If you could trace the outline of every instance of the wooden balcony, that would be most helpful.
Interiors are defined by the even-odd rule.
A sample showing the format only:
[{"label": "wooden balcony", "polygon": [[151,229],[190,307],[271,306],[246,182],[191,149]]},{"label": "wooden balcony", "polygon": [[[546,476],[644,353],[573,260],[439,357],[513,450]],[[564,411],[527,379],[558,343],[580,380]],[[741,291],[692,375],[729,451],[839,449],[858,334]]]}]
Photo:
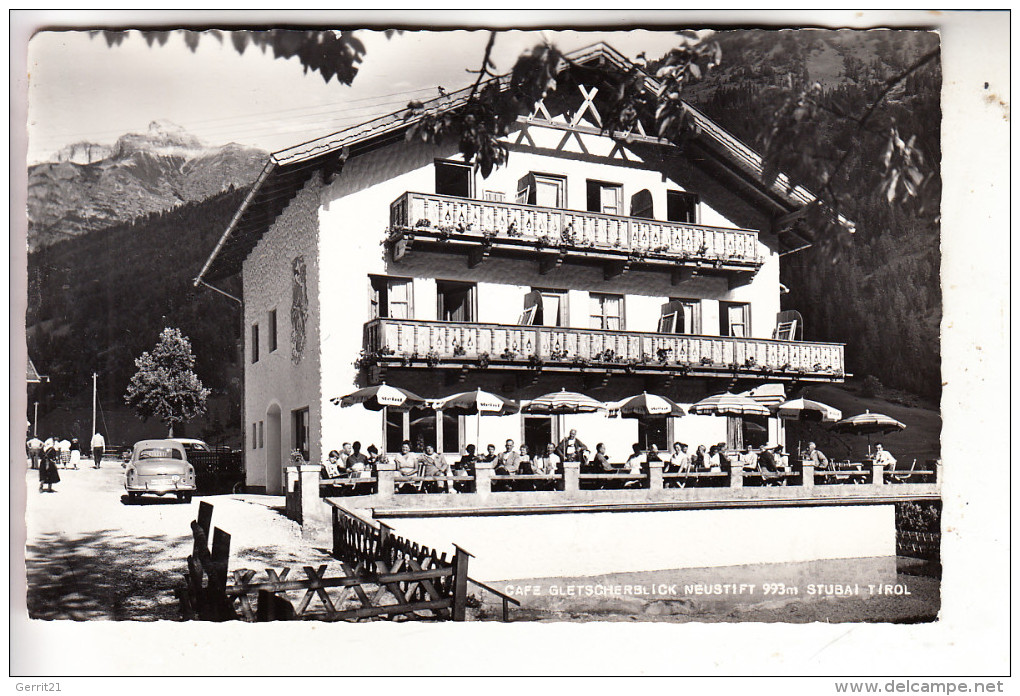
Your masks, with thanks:
[{"label": "wooden balcony", "polygon": [[475,267],[491,256],[529,258],[537,261],[542,275],[566,263],[602,266],[607,281],[634,268],[671,272],[674,285],[695,275],[725,275],[731,288],[749,283],[764,261],[758,250],[758,232],[751,230],[705,226],[525,205],[410,192],[391,203],[389,245],[395,262],[416,250],[442,250],[466,254],[468,267]]},{"label": "wooden balcony", "polygon": [[390,319],[376,319],[365,324],[364,354],[360,367],[419,367],[430,368],[568,371],[710,377],[734,376],[775,380],[838,382],[844,379],[844,346],[840,344],[764,339],[549,327]]}]

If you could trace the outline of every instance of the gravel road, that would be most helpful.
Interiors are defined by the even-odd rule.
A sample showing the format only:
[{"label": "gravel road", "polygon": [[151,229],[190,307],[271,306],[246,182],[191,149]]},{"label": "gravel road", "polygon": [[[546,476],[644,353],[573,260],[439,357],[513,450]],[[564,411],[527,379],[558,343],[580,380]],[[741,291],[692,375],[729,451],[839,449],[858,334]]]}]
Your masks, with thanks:
[{"label": "gravel road", "polygon": [[106,460],[98,471],[86,461],[80,470],[62,469],[54,493],[38,492],[38,471],[26,471],[27,500],[26,525],[27,604],[30,617],[38,619],[103,620],[180,620],[179,605],[174,591],[183,586],[183,574],[192,543],[190,523],[197,515],[198,502],[204,499],[214,505],[213,524],[232,534],[230,569],[248,567],[255,569],[325,563],[330,560],[326,548],[302,540],[299,527],[272,506],[283,506],[282,496],[196,496],[189,505],[170,497],[145,497],[140,504],[128,504],[123,489],[123,470],[119,462]]}]

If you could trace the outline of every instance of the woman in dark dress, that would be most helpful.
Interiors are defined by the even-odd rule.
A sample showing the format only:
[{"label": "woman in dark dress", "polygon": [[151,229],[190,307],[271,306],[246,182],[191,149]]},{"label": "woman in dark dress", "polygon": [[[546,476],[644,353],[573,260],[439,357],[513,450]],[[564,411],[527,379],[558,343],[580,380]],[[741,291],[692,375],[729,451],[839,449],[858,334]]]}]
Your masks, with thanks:
[{"label": "woman in dark dress", "polygon": [[44,451],[43,459],[40,464],[39,474],[40,488],[41,493],[45,484],[47,492],[53,492],[52,485],[60,481],[57,465],[58,451],[51,440],[47,440],[50,444]]}]

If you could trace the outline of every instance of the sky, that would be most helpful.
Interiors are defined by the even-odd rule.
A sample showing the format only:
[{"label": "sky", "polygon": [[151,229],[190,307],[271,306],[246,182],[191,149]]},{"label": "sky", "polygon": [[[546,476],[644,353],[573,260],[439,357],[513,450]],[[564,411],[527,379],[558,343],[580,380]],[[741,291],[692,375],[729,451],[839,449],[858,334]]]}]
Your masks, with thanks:
[{"label": "sky", "polygon": [[[275,59],[253,47],[239,55],[230,44],[205,36],[193,54],[179,35],[172,36],[165,46],[150,45],[135,31],[122,44],[110,48],[102,37],[79,31],[47,31],[36,34],[28,45],[28,163],[46,161],[63,146],[82,141],[111,144],[123,133],[144,131],[152,121],[161,120],[177,124],[212,146],[236,141],[272,152],[403,108],[410,99],[437,97],[437,84],[449,91],[466,86],[475,78],[466,70],[479,68],[488,36],[488,31],[406,32],[387,39],[381,31],[361,31],[358,35],[366,46],[366,57],[352,86],[341,85],[334,79],[328,85],[318,73],[305,73],[297,59]],[[493,56],[498,72],[509,71],[519,53],[547,39],[566,52],[603,40],[631,58],[644,51],[652,59],[682,41],[674,32],[636,30],[620,32],[502,32],[496,40]]]}]

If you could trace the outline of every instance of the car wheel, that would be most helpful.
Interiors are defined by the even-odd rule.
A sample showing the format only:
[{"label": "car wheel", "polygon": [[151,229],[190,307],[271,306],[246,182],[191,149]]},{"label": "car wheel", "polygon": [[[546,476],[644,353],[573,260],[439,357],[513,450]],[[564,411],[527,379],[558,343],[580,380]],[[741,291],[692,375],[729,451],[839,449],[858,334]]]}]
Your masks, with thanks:
[{"label": "car wheel", "polygon": [[128,492],[128,500],[129,504],[137,504],[140,499],[140,495],[135,492]]},{"label": "car wheel", "polygon": [[186,504],[190,504],[192,500],[192,493],[183,493],[177,495],[180,501]]}]

